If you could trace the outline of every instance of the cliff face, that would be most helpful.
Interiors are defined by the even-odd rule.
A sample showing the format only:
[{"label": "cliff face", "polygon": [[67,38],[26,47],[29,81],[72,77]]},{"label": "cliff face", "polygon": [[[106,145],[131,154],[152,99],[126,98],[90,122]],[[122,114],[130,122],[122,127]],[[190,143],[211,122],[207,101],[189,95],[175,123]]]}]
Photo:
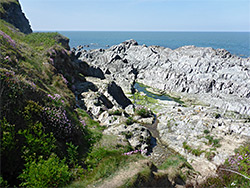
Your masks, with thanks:
[{"label": "cliff face", "polygon": [[0,3],[0,18],[13,25],[17,28],[22,32],[26,34],[32,33],[32,30],[28,20],[25,15],[22,11],[21,7],[18,0],[1,0]]}]

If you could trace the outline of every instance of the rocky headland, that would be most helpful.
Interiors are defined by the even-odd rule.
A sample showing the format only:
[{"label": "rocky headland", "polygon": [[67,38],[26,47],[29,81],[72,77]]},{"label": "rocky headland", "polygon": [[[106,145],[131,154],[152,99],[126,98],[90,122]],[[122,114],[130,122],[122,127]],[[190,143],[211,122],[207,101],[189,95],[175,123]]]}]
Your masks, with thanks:
[{"label": "rocky headland", "polygon": [[[165,155],[164,150],[172,149],[177,152],[186,157],[188,161],[200,174],[195,177],[197,181],[201,181],[208,177],[216,174],[216,170],[219,165],[223,164],[226,158],[233,154],[235,149],[249,141],[250,135],[250,58],[241,58],[233,55],[224,49],[205,48],[192,46],[185,46],[174,50],[158,46],[152,46],[140,45],[134,40],[129,40],[117,45],[113,46],[108,49],[84,50],[80,48],[73,48],[72,52],[74,53],[79,62],[85,62],[95,69],[99,71],[98,75],[99,79],[90,79],[96,85],[105,82],[110,82],[118,84],[135,105],[141,101],[135,99],[135,95],[139,95],[143,98],[146,95],[137,91],[134,87],[135,83],[143,84],[147,91],[160,95],[169,95],[173,97],[171,101],[161,100],[156,98],[154,102],[147,102],[143,104],[155,113],[155,119],[149,120],[150,119],[142,120],[143,130],[151,130],[149,133],[138,133],[139,135],[147,135],[156,138],[156,144],[150,144],[149,139],[143,136],[139,140],[143,143],[138,143],[136,147],[140,145],[142,149],[151,148],[150,158],[157,163],[161,161],[161,157]],[[109,127],[103,132],[117,135],[124,136],[124,131],[130,131],[132,137],[136,137],[138,128],[134,129],[138,124],[127,125],[119,117],[115,124],[107,111],[94,110],[93,103],[87,109],[104,125]],[[135,114],[130,114],[134,121],[139,122]],[[82,93],[84,100],[88,100],[86,93]],[[107,96],[108,92],[102,91],[103,94]],[[160,150],[157,145],[163,146]],[[173,99],[177,97],[180,101]],[[154,131],[158,132],[153,135]],[[99,109],[101,105],[97,105]]]},{"label": "rocky headland", "polygon": [[[62,187],[70,183],[69,187],[194,187],[210,176],[215,176],[217,168],[241,146],[245,144],[249,147],[250,129],[250,58],[240,58],[223,49],[202,48],[193,46],[186,46],[174,50],[157,46],[138,45],[137,41],[129,40],[106,49],[84,50],[80,47],[74,48],[70,51],[69,40],[57,33],[32,33],[28,20],[22,11],[18,0],[2,0],[0,4],[0,107],[1,141],[1,168],[0,181],[1,187]],[[244,154],[247,161],[250,157],[249,148]]]},{"label": "rocky headland", "polygon": [[177,93],[180,95],[195,97],[199,100],[210,105],[218,107],[228,111],[234,111],[243,114],[250,115],[250,62],[250,58],[241,58],[233,55],[224,49],[216,49],[191,46],[185,46],[174,50],[158,46],[151,46],[139,45],[135,40],[129,40],[105,50],[102,49],[86,51],[84,50],[80,51],[76,50],[75,52],[79,59],[87,62],[91,65],[101,68],[107,78],[114,79],[122,87],[125,92],[130,92],[135,81],[139,82],[151,87],[167,93]]}]

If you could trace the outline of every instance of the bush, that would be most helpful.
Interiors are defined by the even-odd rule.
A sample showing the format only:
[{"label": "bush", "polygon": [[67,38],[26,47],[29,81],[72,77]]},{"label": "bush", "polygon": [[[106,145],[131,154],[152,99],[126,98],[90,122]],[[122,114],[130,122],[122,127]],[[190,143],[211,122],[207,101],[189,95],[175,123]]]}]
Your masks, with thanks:
[{"label": "bush", "polygon": [[118,115],[118,116],[122,115],[122,112],[117,109],[118,110],[112,111],[111,112],[110,110],[109,115]]},{"label": "bush", "polygon": [[55,154],[53,154],[47,159],[49,160],[44,160],[41,156],[38,161],[34,160],[33,162],[28,163],[25,165],[26,167],[23,172],[19,177],[19,178],[24,181],[20,184],[20,186],[31,187],[61,187],[69,183],[71,176],[71,174],[68,167],[65,163],[65,158],[64,160],[60,160]]},{"label": "bush", "polygon": [[137,106],[135,110],[136,114],[144,118],[152,116],[151,115],[151,113],[150,109],[147,108],[142,106]]},{"label": "bush", "polygon": [[127,121],[126,119],[126,123],[127,125],[131,125],[135,122],[134,121],[132,117],[128,117]]},{"label": "bush", "polygon": [[204,130],[205,135],[206,134],[209,134],[210,132],[210,131],[206,129],[207,130]]},{"label": "bush", "polygon": [[45,157],[49,157],[49,156],[55,149],[56,148],[55,143],[56,141],[53,135],[53,133],[47,134],[42,131],[43,127],[41,123],[36,123],[28,129],[26,129],[22,131],[20,129],[19,134],[25,137],[25,141],[22,149],[23,155],[22,157],[24,158],[26,162],[31,161],[38,158],[40,155]]},{"label": "bush", "polygon": [[11,124],[4,118],[2,119],[4,120],[0,120],[0,131],[1,135],[0,144],[0,153],[1,159],[0,157],[1,165],[1,177],[2,175],[1,183],[1,187],[5,187],[4,184],[6,179],[9,183],[13,183],[9,186],[12,186],[14,182],[15,184],[15,179],[20,173],[23,166],[21,156],[20,140],[19,142],[15,131],[16,126]]},{"label": "bush", "polygon": [[70,143],[66,143],[67,147],[67,156],[68,164],[74,167],[77,165],[78,161],[78,151],[77,151],[79,146],[74,146],[74,143],[73,145],[71,141]]},{"label": "bush", "polygon": [[8,182],[6,180],[5,181],[1,175],[0,178],[0,187],[8,187]]}]

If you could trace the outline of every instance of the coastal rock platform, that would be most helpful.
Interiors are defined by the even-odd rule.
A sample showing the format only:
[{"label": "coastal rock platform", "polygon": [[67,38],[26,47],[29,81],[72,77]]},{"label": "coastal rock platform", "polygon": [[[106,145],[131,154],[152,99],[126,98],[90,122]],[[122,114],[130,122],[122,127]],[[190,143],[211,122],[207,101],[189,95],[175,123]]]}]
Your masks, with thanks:
[{"label": "coastal rock platform", "polygon": [[[145,96],[145,93],[137,92],[134,87],[135,83],[140,83],[147,87],[146,90],[154,94],[162,95],[166,94],[171,96],[177,97],[180,101],[173,100],[169,101],[157,99],[154,103],[145,103],[155,114],[156,120],[154,123],[157,133],[157,140],[165,147],[166,146],[183,155],[196,171],[200,173],[196,178],[197,181],[202,181],[207,177],[216,174],[216,170],[219,165],[224,163],[225,159],[234,153],[235,149],[249,142],[250,136],[250,58],[241,58],[233,55],[223,49],[218,49],[189,46],[185,46],[174,50],[158,46],[152,46],[140,45],[134,40],[129,40],[117,45],[113,46],[108,49],[99,49],[86,51],[79,48],[72,50],[80,62],[85,62],[96,69],[100,70],[103,74],[103,79],[113,82],[120,86],[126,95],[132,100],[134,93]],[[124,126],[118,123],[115,127],[110,125],[105,133],[111,134],[123,132]],[[156,156],[161,156],[156,147],[153,151],[151,158],[156,159]],[[105,119],[101,115],[101,123]],[[139,102],[134,99],[134,103]],[[146,143],[148,143],[148,135]]]}]

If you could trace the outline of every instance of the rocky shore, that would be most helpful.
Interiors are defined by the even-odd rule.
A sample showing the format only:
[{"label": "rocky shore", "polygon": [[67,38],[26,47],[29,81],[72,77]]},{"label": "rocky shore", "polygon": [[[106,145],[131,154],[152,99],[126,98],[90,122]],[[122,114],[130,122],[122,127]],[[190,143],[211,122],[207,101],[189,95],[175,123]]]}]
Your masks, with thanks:
[{"label": "rocky shore", "polygon": [[[157,144],[167,146],[166,150],[172,149],[186,157],[188,161],[200,175],[195,176],[196,180],[202,181],[207,177],[215,174],[218,166],[224,162],[226,158],[233,154],[235,149],[249,141],[250,135],[250,58],[242,58],[231,55],[228,51],[221,49],[204,48],[192,46],[186,46],[173,50],[157,46],[151,46],[139,45],[135,40],[129,40],[117,45],[113,46],[108,49],[85,50],[78,48],[71,50],[79,62],[86,62],[91,68],[87,82],[78,85],[77,95],[81,96],[78,100],[101,124],[107,127],[103,134],[115,134],[127,139],[134,148],[151,150],[150,155],[153,161],[160,160],[159,156],[165,156],[164,149],[157,149]],[[155,115],[148,118],[139,117],[135,112],[135,107],[132,103],[136,103],[132,94],[136,93],[141,96],[146,95],[135,91],[134,86],[136,82],[144,84],[147,90],[160,95],[165,94],[177,97],[185,103],[157,99],[154,103],[146,103],[146,107],[151,109]],[[157,132],[156,144],[152,144],[152,134],[152,130]],[[135,123],[125,124],[129,117]],[[120,115],[109,113],[117,110],[122,113]],[[147,127],[152,128],[151,132]],[[118,103],[123,100],[123,104]],[[131,101],[126,98],[130,97]]]},{"label": "rocky shore", "polygon": [[[108,49],[84,50],[82,45],[70,51],[69,39],[56,33],[32,33],[30,25],[22,10],[18,0],[5,0],[0,3],[1,39],[0,62],[0,112],[1,134],[1,157],[2,167],[0,177],[1,187],[63,187],[71,183],[68,187],[205,187],[200,184],[209,177],[216,175],[218,167],[231,155],[234,164],[241,156],[243,166],[237,166],[239,169],[243,167],[249,178],[249,169],[250,117],[250,58],[241,58],[232,55],[224,49],[200,48],[193,46],[186,46],[173,50],[157,46],[138,45],[137,41],[129,40]],[[232,156],[237,148],[245,144],[244,150]],[[236,185],[238,179],[232,178],[228,185]]]},{"label": "rocky shore", "polygon": [[243,114],[250,115],[250,58],[242,58],[234,56],[224,49],[216,49],[191,46],[185,46],[174,50],[167,48],[156,46],[140,46],[135,40],[129,40],[117,45],[113,46],[106,50],[100,49],[87,51],[85,50],[76,50],[75,53],[80,59],[87,62],[91,65],[99,67],[105,73],[105,77],[115,80],[117,84],[121,86],[125,92],[130,92],[135,81],[139,82],[154,88],[159,89],[167,93],[178,93],[181,97],[182,95],[195,97],[206,104],[218,107],[228,111],[234,111]]}]

